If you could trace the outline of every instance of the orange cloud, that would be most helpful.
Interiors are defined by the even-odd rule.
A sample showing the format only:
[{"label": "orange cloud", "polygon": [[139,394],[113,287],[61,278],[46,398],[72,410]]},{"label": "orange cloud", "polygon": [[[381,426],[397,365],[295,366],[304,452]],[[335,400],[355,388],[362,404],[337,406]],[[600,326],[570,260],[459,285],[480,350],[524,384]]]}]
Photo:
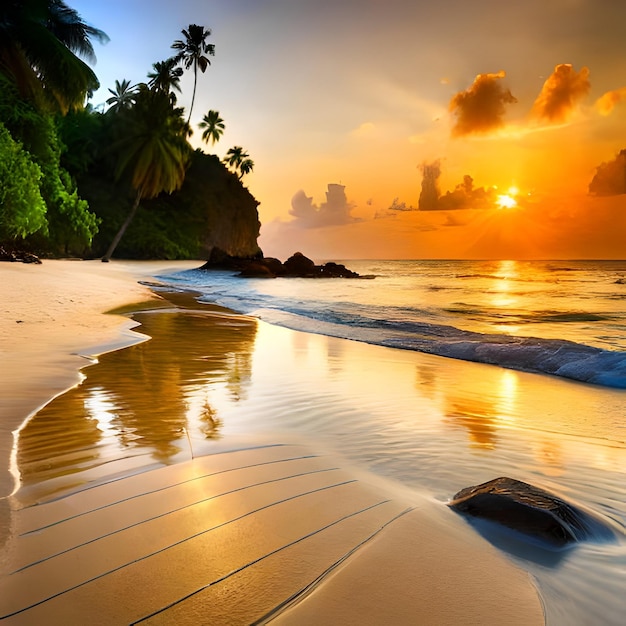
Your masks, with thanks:
[{"label": "orange cloud", "polygon": [[424,163],[418,167],[423,175],[418,207],[420,211],[443,211],[467,209],[481,209],[492,208],[496,206],[496,195],[494,189],[475,188],[473,179],[470,175],[465,175],[462,183],[458,184],[452,191],[448,191],[442,195],[440,190],[439,181],[441,174],[441,166],[440,159],[430,163]]},{"label": "orange cloud", "polygon": [[589,70],[585,67],[581,68],[580,72],[576,72],[571,64],[559,64],[544,84],[540,93],[532,107],[531,116],[535,118],[557,123],[566,121],[578,101],[588,94],[590,89]]},{"label": "orange cloud", "polygon": [[469,89],[458,93],[453,97],[449,105],[450,111],[456,115],[456,123],[452,130],[452,136],[458,136],[480,133],[487,133],[502,126],[507,104],[517,103],[517,99],[511,94],[510,90],[503,87],[500,81],[505,77],[505,72],[501,71],[497,73],[479,74]]},{"label": "orange cloud", "polygon": [[436,210],[438,207],[438,202],[440,194],[439,181],[441,171],[440,160],[429,163],[422,163],[419,167],[423,175],[421,189],[418,206],[420,210]]},{"label": "orange cloud", "polygon": [[357,222],[359,219],[350,215],[354,205],[348,202],[343,185],[328,183],[325,202],[318,206],[313,203],[313,198],[307,196],[303,190],[299,190],[292,198],[289,214],[294,218],[293,225],[302,228],[320,228]]},{"label": "orange cloud", "polygon": [[619,103],[626,101],[626,86],[619,89],[607,92],[596,101],[595,106],[599,113],[604,116],[608,116]]}]

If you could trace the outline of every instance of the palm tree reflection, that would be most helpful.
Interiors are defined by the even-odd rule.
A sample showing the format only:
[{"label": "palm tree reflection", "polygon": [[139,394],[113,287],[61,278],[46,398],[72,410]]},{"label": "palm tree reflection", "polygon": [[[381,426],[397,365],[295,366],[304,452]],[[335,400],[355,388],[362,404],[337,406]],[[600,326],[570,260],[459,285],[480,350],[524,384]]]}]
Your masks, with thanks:
[{"label": "palm tree reflection", "polygon": [[219,438],[222,421],[210,401],[211,394],[226,391],[225,397],[232,403],[243,397],[251,380],[251,365],[257,326],[254,320],[240,316],[219,316],[197,311],[182,312],[170,310],[137,314],[135,318],[142,323],[141,331],[153,338],[149,341],[102,356],[97,364],[85,369],[86,379],[82,384],[57,398],[37,414],[21,431],[18,449],[18,464],[24,485],[92,470],[106,463],[143,456],[150,462],[171,463],[178,454],[190,454],[186,434],[209,439]]}]

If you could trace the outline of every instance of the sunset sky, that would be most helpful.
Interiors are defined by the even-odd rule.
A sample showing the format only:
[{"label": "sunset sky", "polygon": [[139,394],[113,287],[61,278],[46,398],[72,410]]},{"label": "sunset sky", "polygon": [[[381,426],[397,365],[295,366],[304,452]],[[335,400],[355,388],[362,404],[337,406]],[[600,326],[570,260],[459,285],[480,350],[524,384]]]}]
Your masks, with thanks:
[{"label": "sunset sky", "polygon": [[[209,109],[218,109],[227,126],[219,145],[204,148],[221,156],[233,145],[244,146],[255,163],[254,171],[243,180],[259,203],[264,253],[282,258],[297,250],[317,259],[382,258],[626,258],[626,155],[617,156],[626,146],[626,3],[619,0],[431,0],[116,0],[68,0],[85,21],[106,31],[111,42],[96,46],[96,72],[103,86],[91,102],[104,103],[115,80],[144,81],[154,62],[172,56],[171,44],[191,22],[210,28],[216,52],[206,73],[200,75],[192,118],[194,147],[202,145],[197,123]],[[183,80],[182,105],[188,106],[193,88],[190,73]]]}]

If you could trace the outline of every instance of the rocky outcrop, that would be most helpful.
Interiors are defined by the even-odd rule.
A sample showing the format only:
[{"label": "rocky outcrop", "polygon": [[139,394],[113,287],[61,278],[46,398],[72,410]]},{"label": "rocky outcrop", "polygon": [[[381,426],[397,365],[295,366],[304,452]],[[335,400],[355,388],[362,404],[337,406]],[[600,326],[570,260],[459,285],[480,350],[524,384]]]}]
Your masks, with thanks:
[{"label": "rocky outcrop", "polygon": [[316,278],[366,278],[348,269],[343,265],[332,262],[328,262],[322,265],[317,265],[310,259],[298,251],[283,263],[279,259],[259,256],[242,258],[230,256],[222,250],[214,248],[206,264],[200,268],[205,270],[218,269],[225,269],[239,271],[239,276],[244,277],[266,278],[287,277]]},{"label": "rocky outcrop", "polygon": [[229,255],[235,257],[252,257],[262,254],[257,242],[261,226],[257,209],[259,204],[235,174],[227,170],[216,156],[195,151],[181,191],[171,197],[175,208],[174,213],[179,221],[184,214],[190,214],[196,219],[200,238],[200,256],[205,258],[215,248],[225,251]]},{"label": "rocky outcrop", "polygon": [[553,546],[561,547],[574,542],[592,538],[615,539],[615,534],[611,528],[599,519],[550,493],[527,483],[506,477],[501,477],[482,484],[466,488],[458,492],[449,504],[451,508],[474,517],[488,519],[525,534],[542,540]]}]

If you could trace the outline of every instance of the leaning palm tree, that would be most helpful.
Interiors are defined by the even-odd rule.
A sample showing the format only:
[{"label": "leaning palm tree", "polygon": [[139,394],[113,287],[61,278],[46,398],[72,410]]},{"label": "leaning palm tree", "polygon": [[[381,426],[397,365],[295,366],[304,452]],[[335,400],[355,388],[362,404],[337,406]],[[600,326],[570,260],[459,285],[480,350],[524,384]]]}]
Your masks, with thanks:
[{"label": "leaning palm tree", "polygon": [[140,85],[135,104],[132,108],[122,114],[121,138],[111,147],[119,155],[115,174],[118,179],[125,175],[130,176],[130,183],[135,192],[135,199],[130,211],[101,261],[108,262],[121,239],[136,213],[142,199],[155,197],[163,192],[171,193],[182,186],[190,153],[190,147],[186,140],[186,124],[182,117],[183,108],[173,108],[167,93],[151,90],[145,85]]},{"label": "leaning palm tree", "polygon": [[179,52],[175,57],[177,63],[183,63],[186,69],[193,67],[194,75],[194,84],[191,103],[187,123],[190,120],[195,98],[197,82],[197,73],[199,68],[203,74],[210,64],[209,56],[214,56],[215,52],[215,46],[206,42],[206,40],[211,34],[211,30],[195,24],[190,24],[188,29],[182,29],[185,40],[176,40],[171,47]]},{"label": "leaning palm tree", "polygon": [[107,89],[113,95],[107,99],[106,103],[109,107],[108,111],[117,112],[128,109],[134,105],[137,92],[137,86],[132,86],[129,80],[124,79],[121,82],[115,79],[115,85],[114,89]]},{"label": "leaning palm tree", "polygon": [[65,114],[68,110],[81,108],[84,104],[86,97],[100,86],[95,74],[79,56],[90,62],[95,62],[95,56],[91,40],[96,39],[103,42],[109,39],[104,32],[83,22],[78,13],[60,0],[3,0],[0,4],[0,71],[17,89],[21,96],[34,102],[39,108],[59,111]]},{"label": "leaning palm tree", "polygon": [[225,128],[224,120],[220,117],[219,112],[210,109],[207,114],[204,115],[203,119],[199,124],[199,128],[203,129],[202,138],[207,144],[210,139],[212,144],[218,142],[224,132]]},{"label": "leaning palm tree", "polygon": [[159,90],[171,95],[171,99],[176,100],[175,95],[171,92],[176,91],[181,92],[180,84],[180,79],[183,73],[182,68],[176,67],[177,63],[176,58],[170,58],[164,61],[154,63],[153,66],[154,71],[148,74],[149,81],[148,86],[155,90]]},{"label": "leaning palm tree", "polygon": [[239,177],[240,181],[243,177],[245,175],[252,172],[254,167],[254,163],[252,159],[248,158],[243,159],[239,165],[239,169],[240,173]]}]

